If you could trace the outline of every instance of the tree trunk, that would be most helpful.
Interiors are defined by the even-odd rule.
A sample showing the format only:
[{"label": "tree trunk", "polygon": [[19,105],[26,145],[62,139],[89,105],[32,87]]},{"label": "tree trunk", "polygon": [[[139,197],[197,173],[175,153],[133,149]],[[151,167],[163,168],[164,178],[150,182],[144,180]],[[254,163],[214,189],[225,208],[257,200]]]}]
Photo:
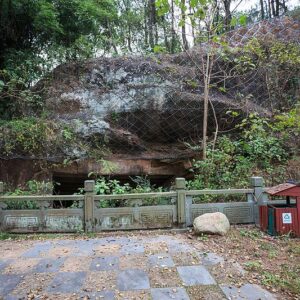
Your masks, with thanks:
[{"label": "tree trunk", "polygon": [[149,0],[148,5],[149,23],[148,21],[149,27],[149,43],[151,48],[153,49],[155,45],[155,31],[156,15],[155,0]]},{"label": "tree trunk", "polygon": [[224,8],[225,11],[224,26],[226,30],[229,30],[230,28],[231,21],[232,17],[230,9],[231,1],[232,0],[223,0]]},{"label": "tree trunk", "polygon": [[279,9],[280,5],[279,0],[276,0],[276,5],[275,9],[276,13],[276,16],[279,16]]},{"label": "tree trunk", "polygon": [[148,48],[149,44],[149,40],[148,23],[147,21],[148,15],[147,3],[145,0],[144,7],[144,42],[145,48]]},{"label": "tree trunk", "polygon": [[188,50],[189,46],[188,48],[188,43],[186,35],[186,22],[185,5],[185,0],[181,0],[181,11],[182,25],[182,29],[181,27],[183,46],[184,50]]},{"label": "tree trunk", "polygon": [[208,110],[209,98],[210,78],[210,71],[211,59],[209,51],[208,50],[206,61],[203,67],[204,74],[204,97],[203,102],[204,100],[203,113],[203,126],[202,147],[202,156],[203,160],[205,160],[207,156],[207,137],[208,117]]},{"label": "tree trunk", "polygon": [[274,16],[272,17],[276,16],[275,5],[274,4],[274,0],[271,0],[272,16]]},{"label": "tree trunk", "polygon": [[283,11],[285,14],[288,10],[286,3],[286,1],[284,0],[282,2]]},{"label": "tree trunk", "polygon": [[260,0],[260,6],[261,14],[261,18],[262,20],[265,19],[265,13],[263,0]]},{"label": "tree trunk", "polygon": [[271,0],[268,0],[268,15],[270,19],[272,17],[271,6]]},{"label": "tree trunk", "polygon": [[165,20],[164,16],[162,16],[162,25],[164,37],[164,41],[165,47],[170,53],[171,48],[170,50],[170,44],[168,39],[168,35],[167,28],[166,29],[167,22]]},{"label": "tree trunk", "polygon": [[171,53],[175,53],[176,41],[175,24],[174,7],[174,1],[172,0],[171,3]]}]

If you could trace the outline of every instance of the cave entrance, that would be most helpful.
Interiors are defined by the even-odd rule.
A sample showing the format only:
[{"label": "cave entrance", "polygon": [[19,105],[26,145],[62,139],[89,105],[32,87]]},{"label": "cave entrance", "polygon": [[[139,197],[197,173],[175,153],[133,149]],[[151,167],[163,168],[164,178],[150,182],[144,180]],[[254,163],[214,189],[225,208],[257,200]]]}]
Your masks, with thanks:
[{"label": "cave entrance", "polygon": [[84,181],[89,179],[87,174],[54,174],[53,177],[54,189],[53,193],[56,195],[71,195],[79,192],[79,189],[84,187]]},{"label": "cave entrance", "polygon": [[170,187],[175,177],[174,175],[124,175],[116,175],[112,176],[105,176],[105,177],[118,180],[121,184],[129,183],[130,186],[135,187],[136,187],[137,183],[139,180],[138,178],[144,179],[145,181],[148,180],[152,186],[157,187],[155,188],[162,187],[166,188]]},{"label": "cave entrance", "polygon": [[[71,195],[79,192],[79,189],[84,187],[84,180],[92,180],[88,176],[88,174],[71,174],[57,173],[53,174],[53,178],[54,188],[53,194],[58,195]],[[117,180],[122,184],[129,183],[130,186],[135,187],[138,180],[135,180],[139,177],[150,181],[151,186],[169,188],[174,180],[175,176],[171,175],[150,175],[146,176],[140,175],[131,175],[133,176],[125,175],[112,175],[108,176],[104,176],[104,177]]]}]

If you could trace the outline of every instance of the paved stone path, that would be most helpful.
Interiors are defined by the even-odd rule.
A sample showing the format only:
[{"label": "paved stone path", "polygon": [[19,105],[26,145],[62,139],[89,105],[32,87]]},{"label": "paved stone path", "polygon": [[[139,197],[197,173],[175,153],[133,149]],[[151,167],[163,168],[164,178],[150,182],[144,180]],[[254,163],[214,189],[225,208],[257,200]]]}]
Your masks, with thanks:
[{"label": "paved stone path", "polygon": [[[223,258],[211,253],[199,253],[190,245],[171,235],[139,238],[116,237],[102,238],[84,240],[58,240],[39,242],[35,242],[28,248],[16,253],[10,253],[8,248],[0,257],[0,299],[145,299],[162,300],[173,299],[177,300],[200,299],[252,299],[275,299],[270,293],[255,285],[247,284],[239,288],[218,283],[210,272],[210,268],[223,262]],[[220,264],[220,272],[224,271]]]}]

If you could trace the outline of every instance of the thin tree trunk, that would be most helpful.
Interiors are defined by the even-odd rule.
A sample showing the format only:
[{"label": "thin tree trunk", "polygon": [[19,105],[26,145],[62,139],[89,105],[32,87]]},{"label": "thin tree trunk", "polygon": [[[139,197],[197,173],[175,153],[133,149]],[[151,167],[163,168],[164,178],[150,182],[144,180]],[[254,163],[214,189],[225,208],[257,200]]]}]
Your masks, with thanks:
[{"label": "thin tree trunk", "polygon": [[261,18],[262,20],[265,19],[265,13],[263,0],[260,0],[260,6],[261,14]]},{"label": "thin tree trunk", "polygon": [[271,0],[268,0],[268,15],[270,19],[272,17],[271,6]]},{"label": "thin tree trunk", "polygon": [[288,6],[287,8],[286,1],[284,0],[282,1],[282,5],[284,13],[286,13],[288,10]]},{"label": "thin tree trunk", "polygon": [[276,16],[275,5],[274,4],[274,0],[271,0],[272,16],[274,16],[272,17]]},{"label": "thin tree trunk", "polygon": [[174,7],[174,0],[172,0],[171,3],[171,53],[175,53],[176,41],[175,24]]},{"label": "thin tree trunk", "polygon": [[149,0],[148,6],[149,8],[149,43],[151,48],[153,49],[155,45],[155,32],[154,34],[155,29],[156,17],[155,0]]},{"label": "thin tree trunk", "polygon": [[203,120],[203,127],[202,146],[202,152],[203,150],[202,156],[203,160],[205,160],[207,156],[207,137],[208,117],[208,112],[209,94],[210,74],[209,75],[210,65],[210,54],[208,51],[207,55],[206,62],[203,69],[204,71],[204,101]]},{"label": "thin tree trunk", "polygon": [[127,42],[128,46],[128,50],[131,52],[133,52],[131,45],[131,29],[129,25],[128,31]]},{"label": "thin tree trunk", "polygon": [[147,3],[145,0],[144,7],[144,42],[145,48],[148,48],[149,44],[149,39],[148,24],[147,20],[148,16]]},{"label": "thin tree trunk", "polygon": [[[193,24],[192,23],[191,30],[193,41],[192,47],[193,46],[195,45],[195,29]],[[193,15],[192,7],[190,5],[189,7],[189,11],[190,15]]]},{"label": "thin tree trunk", "polygon": [[276,9],[275,7],[276,11],[276,16],[279,16],[279,8],[280,4],[279,6],[279,0],[276,0]]},{"label": "thin tree trunk", "polygon": [[168,35],[166,26],[166,22],[164,16],[162,16],[162,25],[164,37],[164,41],[165,47],[169,52],[170,50],[170,44],[168,40]]},{"label": "thin tree trunk", "polygon": [[185,0],[181,0],[181,12],[182,24],[181,33],[182,31],[182,36],[183,46],[184,50],[188,50],[188,43],[186,35],[186,22],[185,5]]},{"label": "thin tree trunk", "polygon": [[229,31],[231,22],[232,17],[230,9],[231,1],[232,0],[223,0],[224,7],[225,13],[224,25],[227,31],[228,29]]}]

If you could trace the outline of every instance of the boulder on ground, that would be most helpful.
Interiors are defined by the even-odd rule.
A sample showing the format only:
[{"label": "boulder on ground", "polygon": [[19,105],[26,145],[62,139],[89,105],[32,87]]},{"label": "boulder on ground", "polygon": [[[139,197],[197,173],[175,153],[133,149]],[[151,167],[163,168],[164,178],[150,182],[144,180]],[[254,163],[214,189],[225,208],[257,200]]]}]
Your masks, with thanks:
[{"label": "boulder on ground", "polygon": [[195,218],[193,223],[194,231],[197,234],[205,233],[214,234],[224,235],[228,232],[230,228],[230,224],[228,219],[225,214],[218,212],[214,213],[207,213]]}]

